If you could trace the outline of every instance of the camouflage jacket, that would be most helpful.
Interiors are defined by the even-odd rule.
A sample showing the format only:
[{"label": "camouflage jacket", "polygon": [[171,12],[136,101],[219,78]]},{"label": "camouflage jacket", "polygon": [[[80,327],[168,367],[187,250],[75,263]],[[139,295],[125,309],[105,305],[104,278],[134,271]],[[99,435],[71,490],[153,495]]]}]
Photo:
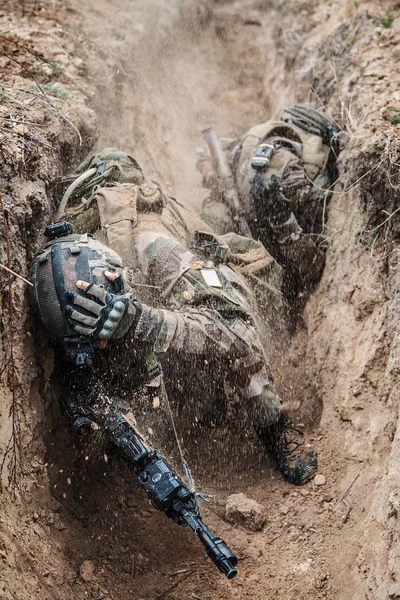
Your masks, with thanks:
[{"label": "camouflage jacket", "polygon": [[173,199],[165,197],[157,184],[146,182],[140,186],[118,183],[112,186],[98,189],[86,211],[74,222],[78,229],[88,228],[86,218],[90,219],[92,233],[112,247],[129,264],[125,275],[141,305],[140,316],[134,331],[129,331],[123,344],[133,349],[140,343],[152,348],[160,357],[163,366],[171,359],[167,384],[178,390],[189,385],[200,369],[209,373],[206,377],[201,377],[195,387],[196,394],[205,397],[224,391],[228,385],[243,400],[252,421],[266,427],[278,419],[281,402],[276,392],[259,333],[260,325],[257,318],[256,299],[249,286],[249,281],[256,280],[261,272],[264,279],[265,297],[276,297],[279,304],[280,269],[259,243],[234,235],[217,238],[209,231],[198,231],[207,228]]}]

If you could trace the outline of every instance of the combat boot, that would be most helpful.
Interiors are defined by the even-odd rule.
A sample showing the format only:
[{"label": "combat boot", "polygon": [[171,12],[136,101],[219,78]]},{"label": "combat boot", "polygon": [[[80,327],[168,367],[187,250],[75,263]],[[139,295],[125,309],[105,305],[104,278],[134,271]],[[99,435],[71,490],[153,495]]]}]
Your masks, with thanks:
[{"label": "combat boot", "polygon": [[281,416],[280,420],[276,423],[266,428],[256,428],[256,431],[268,454],[275,462],[285,480],[294,485],[303,485],[312,479],[316,473],[318,467],[317,454],[313,452],[304,453],[303,448],[303,444],[298,440],[302,433],[290,425],[287,417]]}]

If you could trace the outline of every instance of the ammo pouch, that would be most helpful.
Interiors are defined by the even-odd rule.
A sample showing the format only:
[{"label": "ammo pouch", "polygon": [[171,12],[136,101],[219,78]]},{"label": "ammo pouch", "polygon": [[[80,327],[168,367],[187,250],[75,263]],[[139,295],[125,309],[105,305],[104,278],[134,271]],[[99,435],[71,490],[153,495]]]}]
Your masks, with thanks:
[{"label": "ammo pouch", "polygon": [[225,262],[229,248],[224,244],[213,234],[202,231],[196,230],[191,232],[190,233],[190,243],[189,248],[195,252],[195,254],[199,254],[208,260],[211,260],[217,264]]}]

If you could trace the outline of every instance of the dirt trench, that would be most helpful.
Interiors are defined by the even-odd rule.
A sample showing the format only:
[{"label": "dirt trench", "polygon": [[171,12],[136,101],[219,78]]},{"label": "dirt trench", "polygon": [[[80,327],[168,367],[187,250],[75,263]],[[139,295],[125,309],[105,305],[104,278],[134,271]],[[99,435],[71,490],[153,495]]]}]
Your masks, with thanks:
[{"label": "dirt trench", "polygon": [[[156,0],[68,1],[4,4],[3,27],[63,68],[62,74],[50,63],[34,65],[33,73],[40,86],[57,86],[71,95],[53,99],[82,137],[82,146],[74,128],[47,105],[17,105],[27,121],[42,123],[44,130],[37,157],[32,139],[31,170],[21,174],[21,157],[16,170],[4,159],[2,190],[13,270],[25,274],[52,210],[52,179],[91,150],[114,145],[129,152],[178,199],[197,210],[204,193],[195,166],[195,149],[201,142],[201,130],[212,124],[220,136],[238,135],[294,102],[311,102],[329,113],[343,133],[340,179],[329,209],[327,261],[323,278],[308,303],[298,330],[274,365],[281,388],[294,394],[304,376],[315,382],[315,394],[307,395],[301,413],[310,428],[307,442],[318,450],[324,485],[309,484],[300,490],[285,484],[249,438],[245,450],[227,445],[227,431],[215,432],[202,446],[204,458],[193,461],[201,486],[217,495],[214,504],[203,512],[206,520],[239,553],[240,576],[228,583],[208,563],[194,539],[147,506],[128,469],[96,448],[75,446],[56,407],[57,386],[50,377],[52,357],[41,337],[34,336],[23,284],[0,273],[2,320],[1,362],[8,367],[1,377],[1,440],[4,455],[9,440],[17,440],[22,459],[4,482],[0,511],[0,599],[50,598],[221,599],[309,598],[372,599],[400,598],[399,565],[399,443],[397,251],[398,125],[391,121],[400,109],[399,76],[393,69],[400,43],[399,7],[393,3],[295,2]],[[223,519],[226,496],[240,491],[265,505],[267,523],[258,534],[228,523]],[[23,86],[28,75],[11,61],[0,64],[7,78],[4,116],[15,115],[14,90]],[[346,498],[352,508],[347,522],[343,524],[344,505],[339,500],[364,465]],[[7,262],[4,221],[0,262]],[[11,287],[13,308],[12,327],[8,318]],[[13,502],[12,486],[17,482],[19,491]],[[16,421],[9,407],[20,412]],[[8,152],[21,152],[19,144]]]}]

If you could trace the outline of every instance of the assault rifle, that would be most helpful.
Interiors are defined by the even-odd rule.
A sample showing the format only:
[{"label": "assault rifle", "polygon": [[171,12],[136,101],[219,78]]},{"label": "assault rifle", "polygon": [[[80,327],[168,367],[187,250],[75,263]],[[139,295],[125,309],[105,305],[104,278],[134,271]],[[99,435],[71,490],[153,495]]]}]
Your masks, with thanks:
[{"label": "assault rifle", "polygon": [[126,461],[133,466],[137,474],[139,483],[150,499],[154,507],[163,512],[178,525],[188,525],[199,538],[206,550],[208,556],[221,572],[230,580],[237,575],[236,567],[238,560],[221,538],[215,536],[203,522],[199,510],[197,495],[189,489],[173,468],[156,449],[148,447],[131,422],[126,419],[120,412],[114,411],[105,397],[98,404],[83,407],[70,394],[60,397],[61,410],[69,419],[73,433],[81,437],[86,437],[90,432],[92,423],[98,424],[110,440],[118,449]]},{"label": "assault rifle", "polygon": [[212,127],[208,129],[203,130],[203,135],[207,144],[211,157],[214,168],[222,185],[225,201],[234,214],[234,218],[238,224],[240,234],[248,238],[252,238],[251,230],[247,222],[238,196],[236,187],[231,170],[227,161],[226,157],[221,148],[217,137]]}]

